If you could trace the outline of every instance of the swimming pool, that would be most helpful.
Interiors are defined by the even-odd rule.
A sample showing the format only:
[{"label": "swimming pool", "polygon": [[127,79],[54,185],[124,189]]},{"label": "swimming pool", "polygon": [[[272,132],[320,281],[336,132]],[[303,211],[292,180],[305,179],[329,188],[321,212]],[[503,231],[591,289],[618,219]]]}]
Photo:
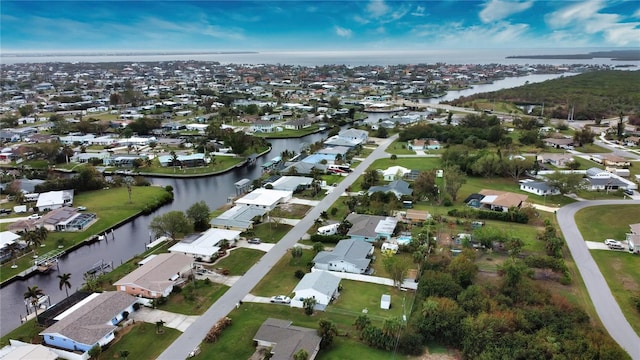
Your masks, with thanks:
[{"label": "swimming pool", "polygon": [[408,245],[412,240],[412,236],[410,235],[402,235],[398,237],[397,240],[398,245]]}]

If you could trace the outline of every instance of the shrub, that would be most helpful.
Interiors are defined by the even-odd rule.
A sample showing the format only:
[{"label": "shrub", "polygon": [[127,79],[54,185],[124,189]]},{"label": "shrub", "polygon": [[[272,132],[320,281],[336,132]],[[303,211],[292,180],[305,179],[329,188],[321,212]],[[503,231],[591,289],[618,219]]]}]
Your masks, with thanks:
[{"label": "shrub", "polygon": [[342,235],[324,235],[314,234],[310,236],[310,240],[315,243],[315,242],[328,243],[337,243],[341,240],[347,238],[346,236]]},{"label": "shrub", "polygon": [[294,274],[295,277],[299,279],[302,279],[304,277],[305,273],[304,271],[300,270],[296,270]]},{"label": "shrub", "polygon": [[182,287],[175,285],[174,285],[172,289],[172,293],[178,294],[182,292]]},{"label": "shrub", "polygon": [[529,216],[524,212],[518,209],[514,208],[509,209],[507,212],[490,211],[484,210],[479,210],[471,208],[465,208],[461,209],[453,209],[448,212],[448,216],[453,216],[467,218],[471,218],[495,220],[527,224],[529,220]]},{"label": "shrub", "polygon": [[232,320],[228,317],[223,317],[225,318],[220,319],[209,331],[205,337],[204,340],[205,342],[212,343],[216,341],[224,329],[231,325],[232,324]]},{"label": "shrub", "polygon": [[412,331],[404,331],[401,335],[398,341],[398,350],[402,353],[408,355],[415,355],[413,356],[421,355],[424,349],[423,343],[424,339],[419,333]]}]

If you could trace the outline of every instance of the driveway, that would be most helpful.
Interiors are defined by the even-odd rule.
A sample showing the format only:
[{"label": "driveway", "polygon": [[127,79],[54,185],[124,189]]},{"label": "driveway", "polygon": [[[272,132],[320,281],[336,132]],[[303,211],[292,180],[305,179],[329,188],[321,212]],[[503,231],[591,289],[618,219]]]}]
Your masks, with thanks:
[{"label": "driveway", "polygon": [[381,145],[377,148],[355,168],[353,172],[337,185],[334,190],[309,211],[305,217],[301,220],[266,254],[252,267],[222,296],[179,337],[162,353],[158,359],[165,360],[186,359],[190,351],[200,344],[212,325],[221,318],[228,315],[235,307],[261,280],[290,249],[305,235],[307,230],[312,226],[315,219],[319,218],[322,211],[326,211],[339,197],[375,160],[389,157],[385,150],[392,142],[398,138],[398,133],[388,138],[383,140]]},{"label": "driveway", "polygon": [[[575,216],[576,212],[586,207],[608,205],[640,205],[640,201],[618,200],[602,200],[600,201],[583,201],[569,204],[559,209],[557,213],[557,219],[566,242],[585,284],[590,297],[601,321],[611,336],[621,347],[627,351],[634,360],[640,360],[640,337],[636,334],[623,314],[617,302],[613,296],[607,283],[590,253],[586,243],[575,222]],[[633,256],[631,254],[624,255]]]},{"label": "driveway", "polygon": [[142,306],[139,310],[132,313],[130,317],[136,321],[141,321],[154,324],[160,320],[165,321],[164,327],[173,328],[183,332],[200,316],[191,316],[155,309]]}]

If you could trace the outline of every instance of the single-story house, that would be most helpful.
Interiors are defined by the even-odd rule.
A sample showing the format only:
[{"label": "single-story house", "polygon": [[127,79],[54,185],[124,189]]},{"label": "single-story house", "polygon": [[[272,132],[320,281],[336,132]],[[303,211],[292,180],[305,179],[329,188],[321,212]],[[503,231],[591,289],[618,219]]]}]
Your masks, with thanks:
[{"label": "single-story house", "polygon": [[611,190],[626,189],[628,188],[627,183],[618,177],[601,178],[597,177],[588,177],[587,180],[587,190],[595,191],[598,190]]},{"label": "single-story house", "polygon": [[309,163],[301,161],[297,161],[295,162],[289,162],[285,163],[283,168],[281,171],[282,174],[297,175],[297,174],[304,175],[311,175],[315,170],[321,173],[325,173],[327,170],[327,166],[319,163]]},{"label": "single-story house", "polygon": [[373,186],[368,189],[368,194],[370,195],[376,192],[380,192],[387,193],[392,192],[399,200],[403,196],[407,196],[412,194],[412,190],[407,182],[403,180],[395,180],[386,185],[378,186]]},{"label": "single-story house", "polygon": [[169,252],[175,253],[179,253],[190,256],[199,261],[203,261],[210,262],[216,259],[218,252],[221,247],[217,245],[223,240],[227,240],[231,244],[235,243],[240,237],[240,231],[215,228],[211,228],[203,233],[189,235],[176,244],[169,248]]},{"label": "single-story house", "polygon": [[96,214],[85,212],[79,213],[75,207],[62,207],[51,211],[43,216],[42,220],[42,224],[48,231],[79,231],[91,225],[97,218]]},{"label": "single-story house", "polygon": [[267,210],[243,205],[236,205],[210,221],[211,226],[215,228],[245,231],[245,230],[253,228],[253,220],[256,216],[261,217],[266,214]]},{"label": "single-story house", "polygon": [[405,215],[403,216],[403,220],[405,223],[416,224],[420,224],[426,221],[431,218],[431,216],[428,211],[417,210],[413,209],[407,209]]},{"label": "single-story house", "polygon": [[103,164],[106,166],[128,167],[132,167],[136,161],[144,161],[149,157],[144,154],[118,154],[108,157],[110,158],[103,159]]},{"label": "single-story house", "polygon": [[339,132],[338,135],[333,136],[324,141],[324,144],[330,146],[343,146],[351,148],[355,147],[355,146],[364,144],[368,139],[368,132],[363,130],[353,129],[348,129]]},{"label": "single-story house", "polygon": [[630,136],[625,139],[625,145],[628,146],[632,147],[639,146],[640,144],[640,137],[634,136]]},{"label": "single-story house", "polygon": [[438,140],[432,139],[428,139],[427,142],[426,149],[431,150],[439,150],[441,147],[441,145]]},{"label": "single-story house", "polygon": [[337,155],[329,154],[321,154],[315,153],[307,156],[300,160],[301,161],[306,163],[315,164],[334,164],[336,156]]},{"label": "single-story house", "polygon": [[571,145],[572,147],[574,142],[572,138],[546,138],[542,140],[544,145],[547,146],[554,148],[561,149],[568,149]]},{"label": "single-story house", "polygon": [[372,244],[358,240],[347,239],[345,240],[340,240],[332,251],[321,251],[313,258],[314,269],[361,274],[367,273],[371,260],[370,258],[373,254],[374,249]]},{"label": "single-story house", "polygon": [[10,339],[9,342],[10,344],[0,349],[0,359],[7,360],[49,360],[66,359],[71,358],[70,355],[75,355],[63,350],[50,348],[39,344],[32,344]]},{"label": "single-story house", "polygon": [[268,211],[273,210],[278,204],[286,202],[292,198],[293,192],[291,191],[267,189],[263,188],[258,188],[234,202],[238,205],[248,206],[261,209],[265,209]]},{"label": "single-story house", "polygon": [[560,191],[556,188],[550,186],[547,182],[541,181],[526,180],[522,180],[520,183],[520,190],[528,192],[533,194],[542,196],[555,195],[559,195]]},{"label": "single-story house", "polygon": [[10,258],[12,254],[10,249],[18,242],[21,237],[18,235],[10,231],[2,231],[0,234],[0,261],[2,262]]},{"label": "single-story house", "polygon": [[174,165],[174,159],[172,155],[163,155],[158,157],[161,166],[175,166],[192,167],[205,166],[209,161],[209,160],[204,153],[194,153],[196,154],[184,155],[176,155],[177,160]]},{"label": "single-story house", "polygon": [[156,255],[139,267],[117,281],[113,284],[117,291],[122,291],[135,296],[140,296],[146,298],[158,298],[168,296],[172,291],[174,286],[181,284],[192,268],[193,258],[190,256],[178,253],[162,253]]},{"label": "single-story house", "polygon": [[350,149],[349,147],[341,146],[334,146],[332,147],[325,147],[315,152],[317,154],[329,155],[333,155],[337,157],[338,155],[344,160],[346,156]]},{"label": "single-story house", "polygon": [[626,234],[626,239],[629,251],[635,254],[640,254],[640,223],[629,224],[630,232]]},{"label": "single-story house", "polygon": [[485,196],[480,201],[480,208],[489,209],[489,210],[507,212],[510,207],[521,207],[528,197],[529,196],[514,193],[495,190],[491,190],[483,189],[479,194]]},{"label": "single-story house", "polygon": [[271,356],[270,360],[288,360],[293,359],[295,354],[303,348],[308,355],[307,360],[314,360],[319,351],[322,338],[317,334],[317,330],[303,327],[293,326],[291,321],[278,319],[268,318],[259,328],[253,339],[256,344],[270,349]]},{"label": "single-story house", "polygon": [[120,291],[108,291],[91,295],[53,319],[58,321],[39,333],[43,338],[44,344],[73,351],[87,352],[95,345],[104,346],[110,343],[115,337],[114,333],[117,329],[118,324],[134,311],[133,305],[138,301],[135,297]]},{"label": "single-story house", "polygon": [[546,163],[554,166],[560,168],[564,168],[570,163],[574,161],[573,156],[569,153],[542,153],[536,156],[539,163]]},{"label": "single-story house", "polygon": [[347,234],[351,239],[372,242],[378,239],[389,239],[394,231],[397,224],[397,218],[389,217],[351,213],[346,217],[346,221],[350,222],[352,225]]},{"label": "single-story house", "polygon": [[304,307],[304,299],[309,298],[315,298],[316,302],[316,309],[324,311],[326,307],[333,299],[339,295],[339,286],[341,279],[327,271],[318,270],[320,271],[314,271],[305,275],[296,286],[293,291],[296,294],[292,297],[290,305],[291,307],[302,308]]},{"label": "single-story house", "polygon": [[38,199],[36,203],[36,208],[40,211],[48,211],[52,210],[57,209],[68,204],[71,205],[73,202],[74,190],[61,190],[59,191],[51,191],[39,194]]},{"label": "single-story house", "polygon": [[405,174],[409,173],[411,170],[407,168],[400,166],[392,166],[382,171],[381,171],[383,178],[384,181],[392,181],[396,180],[401,179],[403,178]]},{"label": "single-story house", "polygon": [[295,119],[297,120],[292,120],[285,123],[284,126],[285,129],[295,130],[299,130],[310,127],[312,122],[306,119]]},{"label": "single-story house", "polygon": [[408,142],[408,149],[413,150],[424,150],[427,142],[426,139],[414,139],[409,141]]},{"label": "single-story house", "polygon": [[622,167],[626,167],[630,166],[630,161],[622,157],[612,154],[604,154],[600,156],[603,162],[603,165],[607,166]]},{"label": "single-story house", "polygon": [[295,192],[301,190],[308,188],[313,182],[313,178],[309,177],[297,176],[283,176],[274,181],[266,183],[265,186],[270,184],[273,190],[278,190]]}]

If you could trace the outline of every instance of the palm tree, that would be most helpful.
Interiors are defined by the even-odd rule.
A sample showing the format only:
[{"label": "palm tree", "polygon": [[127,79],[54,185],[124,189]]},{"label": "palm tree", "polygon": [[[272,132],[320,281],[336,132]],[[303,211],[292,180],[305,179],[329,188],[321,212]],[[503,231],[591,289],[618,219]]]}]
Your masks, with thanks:
[{"label": "palm tree", "polygon": [[25,300],[29,300],[33,307],[34,307],[36,319],[37,317],[38,301],[40,297],[44,296],[44,293],[42,289],[41,289],[37,287],[39,286],[35,285],[31,287],[27,287],[27,290],[24,294],[24,298]]},{"label": "palm tree", "polygon": [[42,242],[44,242],[46,239],[48,235],[49,231],[43,226],[38,226],[34,231],[36,235],[40,240]]},{"label": "palm tree", "polygon": [[156,332],[157,334],[161,334],[165,332],[164,331],[162,328],[164,326],[165,322],[166,321],[160,320],[156,322],[157,331]]},{"label": "palm tree", "polygon": [[40,245],[42,242],[41,238],[35,230],[29,230],[24,233],[23,238],[28,245],[35,251]]},{"label": "palm tree", "polygon": [[68,289],[72,286],[69,280],[71,275],[70,273],[65,273],[57,276],[59,280],[59,288],[61,291],[64,286],[66,294],[67,298],[69,296],[68,291]]}]

